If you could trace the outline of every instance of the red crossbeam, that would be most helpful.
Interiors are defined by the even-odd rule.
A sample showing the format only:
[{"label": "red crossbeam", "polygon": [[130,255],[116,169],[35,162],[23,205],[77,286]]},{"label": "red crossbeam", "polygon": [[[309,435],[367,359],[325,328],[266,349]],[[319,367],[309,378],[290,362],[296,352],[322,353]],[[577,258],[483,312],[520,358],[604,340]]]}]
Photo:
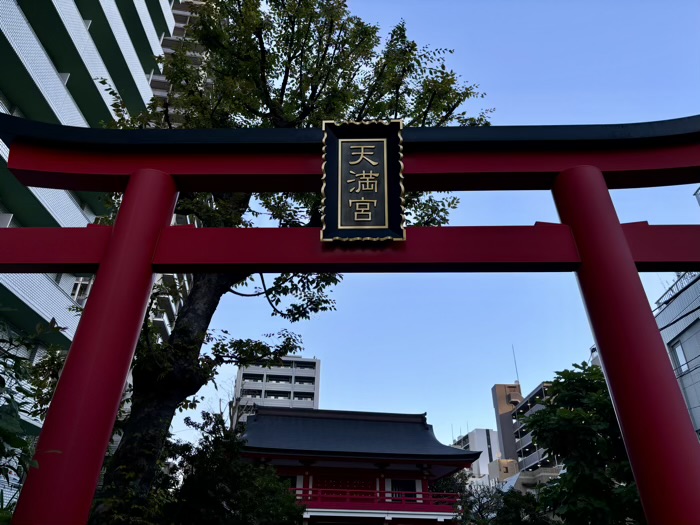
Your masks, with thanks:
[{"label": "red crossbeam", "polygon": [[490,271],[544,270],[559,271],[573,271],[579,259],[568,227],[556,224],[538,224],[534,226],[506,227],[471,227],[409,228],[407,238],[410,242],[392,242],[382,245],[375,243],[364,246],[320,243],[318,229],[223,229],[170,228],[163,233],[154,261],[155,268],[159,271],[191,272],[224,270],[232,264],[253,271],[276,272],[289,271],[350,272],[483,271],[488,263]]},{"label": "red crossbeam", "polygon": [[83,228],[0,228],[0,273],[36,273],[51,272],[74,273],[95,273],[106,251],[112,231],[110,226],[90,226]]},{"label": "red crossbeam", "polygon": [[[24,185],[87,191],[124,191],[130,173],[142,168],[157,169],[173,175],[180,191],[230,191],[274,192],[278,191],[319,192],[321,186],[320,149],[315,153],[233,153],[195,151],[185,148],[181,151],[143,152],[88,150],[48,145],[39,146],[19,140],[13,144],[8,166]],[[586,164],[598,166],[604,174],[609,188],[647,187],[694,183],[700,183],[700,144],[683,144],[650,147],[645,149],[576,149],[548,152],[514,149],[497,152],[465,150],[460,152],[411,152],[406,147],[404,161],[405,186],[407,191],[510,190],[551,190],[556,175],[567,167]]]},{"label": "red crossbeam", "polygon": [[[268,229],[227,229],[174,226],[163,230],[154,259],[154,270],[163,273],[190,273],[235,270],[274,272],[292,271],[351,272],[549,271],[575,271],[580,261],[568,225],[538,223],[533,226],[410,228],[408,234],[410,242],[389,244],[382,248],[372,245],[362,248],[319,242],[319,230],[310,228]],[[0,273],[53,272],[94,273],[106,250],[111,234],[111,226],[90,226],[86,228],[16,228],[0,229]],[[650,226],[646,222],[622,225],[638,269],[644,271],[692,270],[700,267],[700,226]]]},{"label": "red crossbeam", "polygon": [[645,222],[622,224],[624,233],[637,267],[638,271],[697,271],[700,267],[700,226],[694,225],[659,225],[651,226]]}]

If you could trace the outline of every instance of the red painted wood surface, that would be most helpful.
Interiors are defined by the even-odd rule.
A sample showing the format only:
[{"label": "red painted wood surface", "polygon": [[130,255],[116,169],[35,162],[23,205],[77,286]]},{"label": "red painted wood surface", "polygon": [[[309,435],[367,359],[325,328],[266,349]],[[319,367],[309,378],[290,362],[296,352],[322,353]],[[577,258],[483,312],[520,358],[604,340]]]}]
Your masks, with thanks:
[{"label": "red painted wood surface", "polygon": [[455,493],[409,492],[388,492],[372,490],[320,489],[314,487],[309,489],[304,488],[290,489],[297,497],[300,503],[310,510],[317,509],[352,510],[367,510],[405,512],[425,512],[454,514],[455,505],[459,502],[459,495]]},{"label": "red painted wood surface", "polygon": [[[158,169],[173,175],[180,191],[210,191],[219,190],[271,192],[279,191],[321,192],[321,149],[315,154],[274,153],[260,154],[197,152],[185,147],[179,152],[111,150],[92,149],[88,151],[62,146],[42,145],[18,140],[13,144],[8,166],[24,185],[87,191],[123,191],[130,173],[141,168]],[[495,152],[466,149],[461,152],[415,152],[405,149],[404,166],[406,191],[451,190],[547,190],[552,188],[557,174],[571,166],[588,164],[597,166],[603,171],[609,188],[653,187],[679,184],[700,183],[700,144],[683,144],[679,145],[650,145],[646,148],[620,149],[534,151],[521,148]]]},{"label": "red painted wood surface", "polygon": [[[109,442],[149,299],[154,277],[151,262],[161,230],[170,223],[177,197],[177,191],[169,175],[151,170],[140,170],[132,176],[90,295],[64,366],[37,444],[35,457],[39,467],[31,469],[23,486],[13,520],[14,525],[78,525],[87,521],[102,465]],[[92,233],[101,229],[86,228],[85,232]]]},{"label": "red painted wood surface", "polygon": [[108,226],[90,226],[86,228],[0,228],[0,273],[11,273],[44,272],[49,273],[95,273],[107,250],[112,233],[112,228]]},{"label": "red painted wood surface", "polygon": [[[408,242],[360,248],[319,243],[320,230],[311,228],[198,229],[188,226],[174,226],[163,229],[153,260],[154,271],[165,273],[188,273],[249,270],[254,272],[313,271],[359,272],[542,271],[552,272],[575,271],[581,262],[569,226],[560,224],[538,223],[532,226],[408,228]],[[90,226],[86,228],[0,228],[0,273],[47,272],[95,272],[106,253],[112,230],[109,226]],[[621,225],[639,271],[669,271],[698,269],[700,265],[700,225],[649,226],[646,222]]]},{"label": "red painted wood surface", "polygon": [[[619,222],[602,173],[593,166],[580,166],[565,171],[558,177],[553,193],[562,221],[570,226],[581,258],[577,276],[630,461],[647,519],[650,524],[694,525],[698,523],[697,511],[688,503],[697,497],[700,486],[700,447],[682,394],[669,362],[667,350],[647,301],[625,233]],[[673,451],[663,462],[650,460],[662,450]],[[670,472],[674,473],[671,482],[658,484]],[[644,400],[640,401],[639,392],[645,392]]]}]

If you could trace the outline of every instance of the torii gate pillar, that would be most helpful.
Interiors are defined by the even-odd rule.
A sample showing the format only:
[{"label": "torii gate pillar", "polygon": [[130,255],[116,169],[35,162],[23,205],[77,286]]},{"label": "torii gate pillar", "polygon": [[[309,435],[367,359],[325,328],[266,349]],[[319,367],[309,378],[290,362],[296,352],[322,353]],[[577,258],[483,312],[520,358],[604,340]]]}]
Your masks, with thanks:
[{"label": "torii gate pillar", "polygon": [[[601,171],[594,166],[578,166],[562,172],[557,178],[553,190],[555,200],[562,222],[570,226],[581,258],[577,276],[633,471],[648,522],[653,525],[664,524],[690,525],[698,520],[696,509],[686,503],[697,498],[697,473],[688,467],[700,460],[700,448],[683,398],[639,277],[635,263]],[[644,395],[647,385],[653,385],[655,394],[651,398]],[[666,482],[669,473],[673,473],[673,483]],[[661,451],[665,451],[662,460],[657,460]]]},{"label": "torii gate pillar", "polygon": [[27,477],[13,520],[13,524],[80,524],[87,520],[103,462],[144,318],[154,279],[152,260],[161,231],[170,224],[178,193],[171,175],[156,170],[141,169],[131,175],[106,252],[65,364],[39,439],[34,458],[40,466]]}]

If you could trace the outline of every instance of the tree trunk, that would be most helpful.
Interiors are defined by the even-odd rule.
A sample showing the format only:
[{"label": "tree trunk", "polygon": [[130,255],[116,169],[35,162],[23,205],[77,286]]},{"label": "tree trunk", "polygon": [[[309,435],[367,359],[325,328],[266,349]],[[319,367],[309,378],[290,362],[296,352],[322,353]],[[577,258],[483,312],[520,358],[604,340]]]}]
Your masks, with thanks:
[{"label": "tree trunk", "polygon": [[150,490],[155,478],[172,419],[179,405],[208,382],[212,372],[200,364],[199,354],[212,317],[222,296],[235,284],[248,275],[214,274],[197,274],[194,278],[191,292],[185,299],[167,344],[150,347],[142,337],[133,370],[133,391],[130,414],[125,423],[119,446],[107,466],[103,487],[99,495],[89,523],[103,525],[117,522],[124,512],[133,518],[146,508]]},{"label": "tree trunk", "polygon": [[129,520],[122,521],[126,515],[132,519],[143,517],[147,510],[147,502],[150,489],[156,474],[156,470],[172,419],[182,399],[175,393],[168,392],[166,396],[151,392],[147,395],[137,394],[132,397],[132,410],[115,455],[108,460],[108,468],[105,476],[103,488],[99,493],[92,513],[90,523],[104,525],[114,523],[129,523]]}]

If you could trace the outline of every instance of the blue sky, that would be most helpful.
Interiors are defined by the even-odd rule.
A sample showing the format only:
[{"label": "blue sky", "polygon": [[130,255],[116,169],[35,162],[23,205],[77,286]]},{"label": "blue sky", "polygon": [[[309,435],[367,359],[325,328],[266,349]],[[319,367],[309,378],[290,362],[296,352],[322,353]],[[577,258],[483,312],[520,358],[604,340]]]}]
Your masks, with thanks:
[{"label": "blue sky", "polygon": [[[586,360],[593,340],[574,274],[352,274],[333,291],[338,310],[289,327],[303,336],[307,355],[322,359],[320,408],[416,413],[427,412],[439,439],[446,443],[468,428],[496,428],[490,390],[494,383],[512,382],[516,378],[511,349],[515,346],[521,386],[526,393],[572,363]],[[455,49],[447,64],[488,95],[475,106],[495,108],[492,125],[535,125],[643,122],[700,114],[700,3],[680,0],[665,2],[642,0],[590,1],[430,0],[349,0],[352,13],[380,25],[384,34],[403,17],[410,37],[422,45]],[[461,192],[462,203],[450,223],[454,225],[529,225],[537,221],[559,221],[549,192]],[[646,220],[653,224],[700,224],[700,208],[693,195],[695,185],[669,188],[613,191],[613,199],[622,222]],[[271,316],[265,300],[228,296],[223,299],[213,321],[213,328],[227,328],[240,337],[256,337],[289,325]],[[202,408],[218,409],[218,397],[226,399],[233,388],[234,368],[222,371],[218,391],[209,386],[201,392],[207,396]],[[674,274],[652,273],[641,276],[651,302],[658,298]],[[179,437],[188,436],[179,417],[173,428]]]}]

